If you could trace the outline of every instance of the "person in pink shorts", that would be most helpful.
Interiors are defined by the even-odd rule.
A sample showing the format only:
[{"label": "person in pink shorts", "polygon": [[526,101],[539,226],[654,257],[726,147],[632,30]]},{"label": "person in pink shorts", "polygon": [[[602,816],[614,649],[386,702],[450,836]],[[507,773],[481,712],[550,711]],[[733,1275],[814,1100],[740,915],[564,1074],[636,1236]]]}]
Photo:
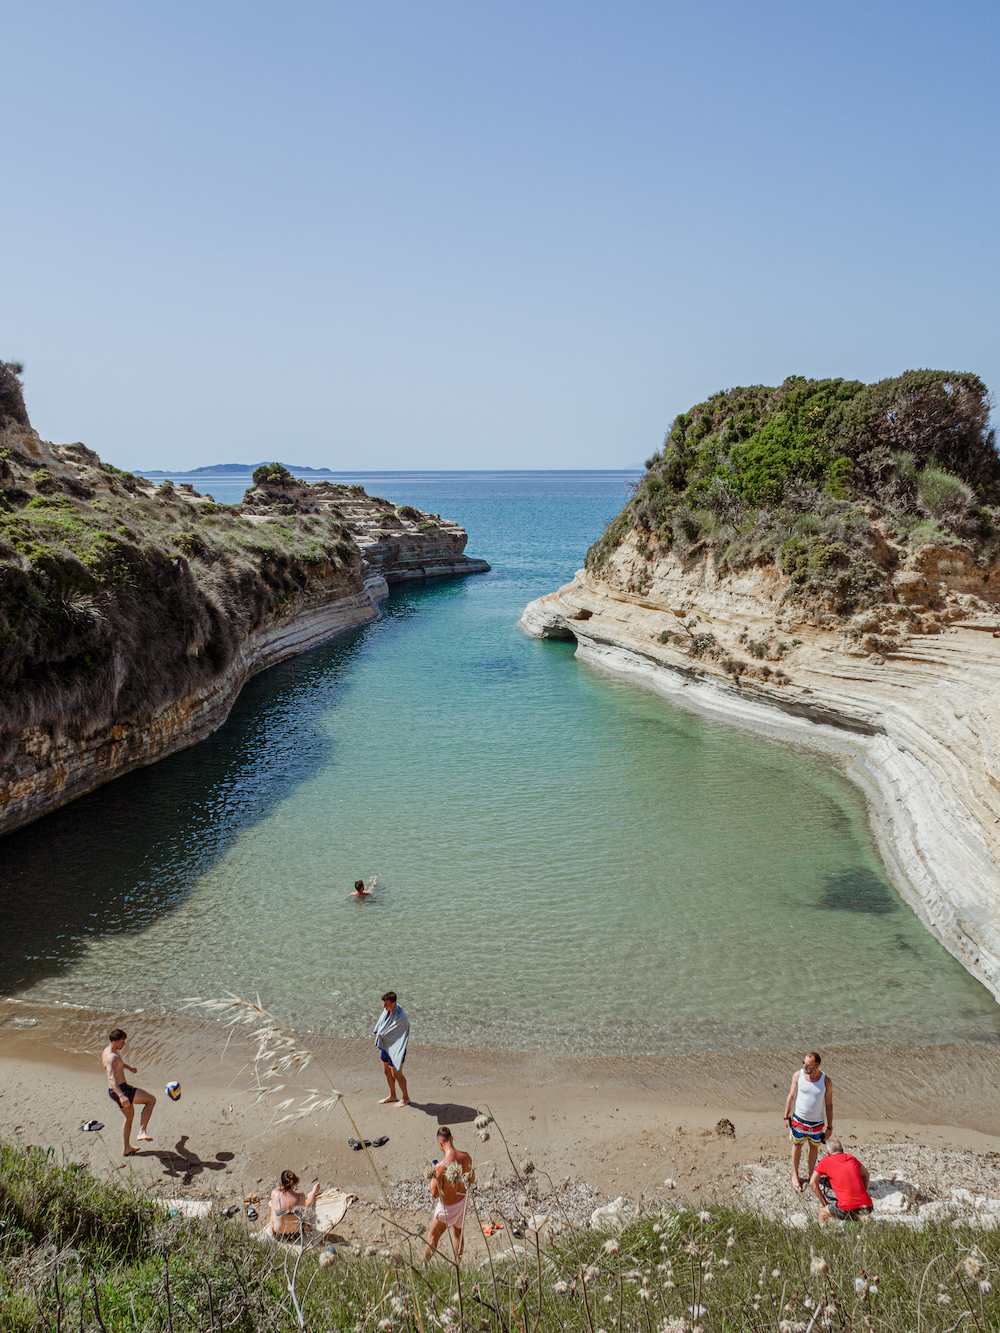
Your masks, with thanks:
[{"label": "person in pink shorts", "polygon": [[452,1231],[455,1259],[461,1258],[468,1185],[474,1182],[475,1176],[471,1156],[455,1148],[451,1129],[442,1125],[437,1132],[438,1145],[444,1155],[435,1165],[428,1189],[435,1202],[432,1223],[424,1253],[425,1264],[433,1257],[441,1238],[450,1226]]}]

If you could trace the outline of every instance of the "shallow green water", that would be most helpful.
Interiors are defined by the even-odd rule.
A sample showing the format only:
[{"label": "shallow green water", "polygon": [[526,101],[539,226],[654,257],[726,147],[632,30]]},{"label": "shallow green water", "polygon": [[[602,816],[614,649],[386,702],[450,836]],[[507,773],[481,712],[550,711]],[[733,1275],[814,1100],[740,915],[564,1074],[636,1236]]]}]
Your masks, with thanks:
[{"label": "shallow green water", "polygon": [[[304,1027],[358,1036],[370,1032],[384,988],[396,988],[420,1040],[466,1046],[611,1055],[882,1041],[998,1040],[1000,1008],[929,936],[892,892],[868,840],[861,801],[851,786],[817,760],[698,718],[573,660],[572,645],[527,640],[514,624],[525,601],[571,577],[587,544],[620,504],[622,479],[380,482],[381,493],[456,517],[471,530],[470,551],[493,561],[494,575],[405,589],[389,599],[380,621],[252,681],[224,729],[195,749],[115,784],[5,842],[4,893],[27,947],[7,941],[2,955],[8,992],[33,980],[36,997],[132,1008],[175,1007],[184,996],[258,992],[267,1005]],[[378,872],[377,899],[364,905],[346,899],[352,880]]]}]

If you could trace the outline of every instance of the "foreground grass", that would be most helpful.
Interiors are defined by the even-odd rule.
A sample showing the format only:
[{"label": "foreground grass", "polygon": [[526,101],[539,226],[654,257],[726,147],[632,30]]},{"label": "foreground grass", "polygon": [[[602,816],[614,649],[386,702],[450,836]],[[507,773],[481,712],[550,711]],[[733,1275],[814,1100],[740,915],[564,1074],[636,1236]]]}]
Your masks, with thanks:
[{"label": "foreground grass", "polygon": [[427,1271],[413,1263],[423,1244],[401,1232],[393,1260],[340,1255],[328,1268],[319,1266],[318,1252],[276,1251],[251,1239],[240,1225],[216,1217],[196,1222],[175,1219],[135,1192],[102,1183],[78,1166],[60,1166],[43,1150],[0,1145],[0,1328],[6,1333],[116,1333],[247,1330],[371,1333],[430,1333],[539,1333],[557,1329],[593,1333],[677,1333],[690,1328],[805,1333],[817,1329],[936,1333],[957,1329],[1000,1330],[1000,1299],[991,1288],[1000,1248],[993,1236],[939,1224],[918,1232],[891,1225],[798,1232],[749,1214],[722,1209],[699,1213],[674,1209],[638,1218],[614,1238],[569,1228],[549,1239],[557,1218],[515,1250],[494,1246],[490,1263],[458,1269],[441,1259]]}]

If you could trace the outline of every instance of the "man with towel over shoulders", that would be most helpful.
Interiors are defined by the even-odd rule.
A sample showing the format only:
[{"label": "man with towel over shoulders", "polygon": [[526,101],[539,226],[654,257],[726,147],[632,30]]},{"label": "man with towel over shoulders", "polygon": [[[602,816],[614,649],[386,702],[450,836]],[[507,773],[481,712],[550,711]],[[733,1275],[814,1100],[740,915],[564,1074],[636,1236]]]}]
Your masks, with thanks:
[{"label": "man with towel over shoulders", "polygon": [[[383,1011],[373,1032],[389,1088],[389,1095],[381,1099],[379,1104],[394,1102],[397,1109],[409,1105],[407,1085],[402,1072],[409,1035],[409,1023],[406,1013],[397,1002],[395,991],[388,991],[382,997]],[[400,1090],[397,1095],[397,1082]]]}]

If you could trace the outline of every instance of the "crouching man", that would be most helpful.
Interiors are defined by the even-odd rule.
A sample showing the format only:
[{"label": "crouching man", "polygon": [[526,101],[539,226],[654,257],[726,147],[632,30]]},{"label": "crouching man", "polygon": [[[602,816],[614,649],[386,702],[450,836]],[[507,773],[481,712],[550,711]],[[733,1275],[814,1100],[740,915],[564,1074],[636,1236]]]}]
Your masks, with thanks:
[{"label": "crouching man", "polygon": [[828,1153],[819,1159],[810,1178],[810,1184],[819,1202],[818,1219],[823,1225],[831,1218],[847,1221],[867,1221],[873,1213],[873,1202],[868,1192],[869,1172],[853,1155],[845,1153],[839,1140],[833,1138],[827,1142]]}]

